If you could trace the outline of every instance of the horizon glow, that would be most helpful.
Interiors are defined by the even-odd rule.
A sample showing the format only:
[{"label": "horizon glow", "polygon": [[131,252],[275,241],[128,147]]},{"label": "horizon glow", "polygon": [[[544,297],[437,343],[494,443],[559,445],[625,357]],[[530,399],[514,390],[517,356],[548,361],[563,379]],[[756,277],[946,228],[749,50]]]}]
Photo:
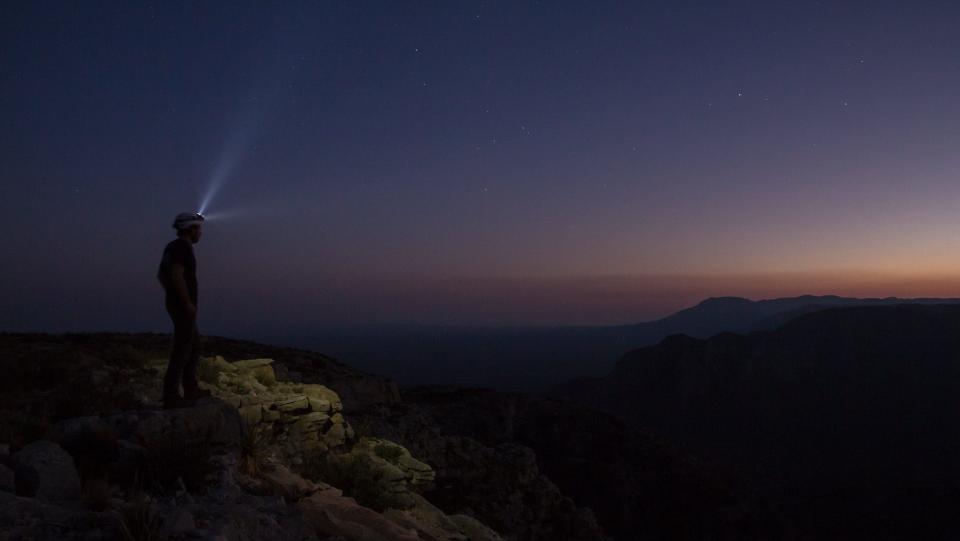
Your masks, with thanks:
[{"label": "horizon glow", "polygon": [[170,217],[194,204],[215,225],[197,248],[206,313],[237,322],[246,315],[305,325],[339,317],[357,323],[368,321],[559,323],[625,322],[664,313],[710,296],[778,297],[799,294],[960,296],[960,181],[960,126],[957,115],[960,4],[877,2],[868,13],[849,3],[748,2],[735,5],[694,1],[598,4],[587,10],[568,4],[489,2],[473,11],[456,4],[411,7],[389,2],[280,5],[241,0],[229,6],[101,5],[78,11],[27,3],[5,20],[9,34],[0,56],[11,75],[0,90],[0,216],[10,232],[29,224],[30,235],[6,235],[0,248],[18,261],[0,271],[10,321],[61,321],[71,291],[92,291],[75,321],[127,321],[95,301],[125,287],[144,310],[153,310],[155,261],[170,232]]}]

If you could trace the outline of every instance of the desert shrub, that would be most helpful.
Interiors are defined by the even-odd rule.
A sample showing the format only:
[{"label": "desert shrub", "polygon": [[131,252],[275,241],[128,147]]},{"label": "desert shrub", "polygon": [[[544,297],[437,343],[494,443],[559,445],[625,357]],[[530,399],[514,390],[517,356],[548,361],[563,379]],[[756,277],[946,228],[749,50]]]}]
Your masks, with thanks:
[{"label": "desert shrub", "polygon": [[269,449],[270,435],[272,428],[258,423],[253,423],[245,426],[240,444],[240,462],[239,466],[242,472],[246,473],[247,475],[254,476],[258,474]]},{"label": "desert shrub", "polygon": [[401,497],[391,492],[382,469],[375,464],[370,457],[362,454],[334,455],[330,453],[319,453],[306,461],[301,474],[310,479],[327,483],[339,488],[345,495],[355,498],[357,502],[378,512],[382,512],[389,508],[405,509],[410,507],[410,503]]},{"label": "desert shrub", "polygon": [[119,527],[123,541],[159,541],[160,523],[159,517],[154,513],[150,500],[143,491],[140,483],[136,482],[131,494],[131,501],[120,510],[119,519]]},{"label": "desert shrub", "polygon": [[403,454],[403,450],[399,446],[383,444],[382,443],[376,445],[373,450],[376,455],[391,463],[396,464],[399,458]]}]

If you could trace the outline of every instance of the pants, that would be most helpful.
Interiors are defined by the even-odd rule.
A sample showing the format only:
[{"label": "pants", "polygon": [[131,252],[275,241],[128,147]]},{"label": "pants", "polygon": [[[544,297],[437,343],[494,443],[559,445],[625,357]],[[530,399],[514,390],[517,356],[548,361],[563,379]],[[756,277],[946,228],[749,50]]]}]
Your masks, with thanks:
[{"label": "pants", "polygon": [[166,309],[174,324],[174,331],[173,346],[164,380],[163,394],[165,398],[180,396],[180,386],[182,381],[184,391],[196,390],[198,386],[196,371],[200,354],[200,338],[195,318],[189,317],[181,307],[176,303],[167,302]]}]

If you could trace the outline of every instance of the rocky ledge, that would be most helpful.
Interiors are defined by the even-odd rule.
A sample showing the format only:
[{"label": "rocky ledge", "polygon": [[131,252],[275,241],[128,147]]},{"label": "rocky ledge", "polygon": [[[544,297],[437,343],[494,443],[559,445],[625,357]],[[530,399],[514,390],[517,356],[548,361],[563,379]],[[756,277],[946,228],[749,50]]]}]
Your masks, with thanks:
[{"label": "rocky ledge", "polygon": [[[417,540],[498,541],[502,536],[467,513],[446,514],[422,495],[436,481],[433,468],[393,441],[358,434],[345,416],[339,394],[323,384],[279,380],[272,359],[250,359],[232,362],[216,355],[202,359],[198,375],[214,396],[189,407],[171,410],[143,408],[59,420],[48,427],[42,437],[12,450],[10,445],[0,445],[0,539],[167,539],[250,540],[327,539],[372,541]],[[138,370],[138,384],[158,389],[166,361],[148,360]]]}]

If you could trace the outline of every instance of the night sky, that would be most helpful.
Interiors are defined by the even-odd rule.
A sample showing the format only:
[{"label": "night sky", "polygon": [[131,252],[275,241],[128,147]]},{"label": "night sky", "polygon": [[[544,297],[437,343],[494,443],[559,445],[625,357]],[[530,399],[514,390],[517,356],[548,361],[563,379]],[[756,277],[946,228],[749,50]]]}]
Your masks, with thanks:
[{"label": "night sky", "polygon": [[198,210],[206,199],[210,220],[199,245],[201,330],[237,336],[273,329],[384,323],[453,324],[599,324],[635,322],[658,317],[715,294],[765,298],[806,293],[869,296],[960,296],[960,4],[953,2],[671,2],[5,2],[0,15],[0,285],[0,330],[169,330],[155,270],[177,212]]}]

